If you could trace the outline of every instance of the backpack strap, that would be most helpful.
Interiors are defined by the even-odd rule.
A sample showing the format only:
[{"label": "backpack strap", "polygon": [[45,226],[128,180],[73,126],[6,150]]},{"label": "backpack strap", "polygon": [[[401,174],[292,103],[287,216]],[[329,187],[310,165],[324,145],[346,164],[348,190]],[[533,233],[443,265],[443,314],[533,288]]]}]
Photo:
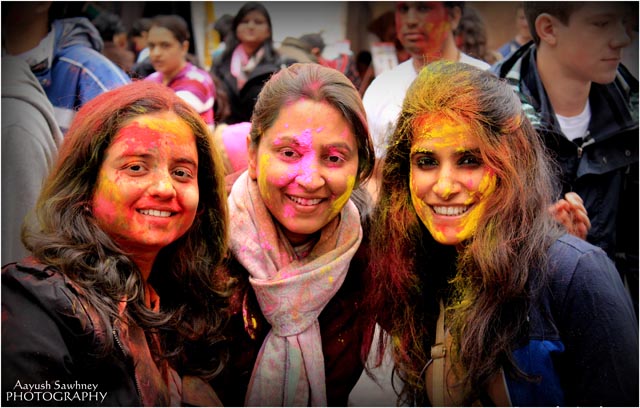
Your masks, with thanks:
[{"label": "backpack strap", "polygon": [[433,362],[433,370],[431,387],[433,399],[432,406],[445,406],[445,361],[446,349],[444,324],[445,308],[442,300],[439,301],[440,311],[436,327],[436,342],[431,348],[431,358]]}]

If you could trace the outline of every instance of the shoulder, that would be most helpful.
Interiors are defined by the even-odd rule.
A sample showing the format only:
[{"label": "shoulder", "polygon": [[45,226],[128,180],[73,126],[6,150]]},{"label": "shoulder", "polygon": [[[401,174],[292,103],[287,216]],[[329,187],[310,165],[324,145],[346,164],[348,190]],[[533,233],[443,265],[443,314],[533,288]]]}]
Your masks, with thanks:
[{"label": "shoulder", "polygon": [[158,83],[162,83],[162,75],[161,73],[156,71],[156,72],[151,73],[151,74],[144,78],[144,80],[150,81]]},{"label": "shoulder", "polygon": [[189,63],[188,67],[184,72],[185,77],[200,82],[213,85],[213,81],[211,75],[206,71],[194,65]]},{"label": "shoulder", "polygon": [[550,266],[551,270],[555,272],[555,277],[566,275],[565,278],[571,278],[575,273],[595,268],[604,268],[615,267],[602,249],[572,235],[566,234],[556,240],[551,246],[548,251]]},{"label": "shoulder", "polygon": [[374,113],[370,110],[377,106],[382,107],[390,105],[396,105],[401,106],[407,90],[417,75],[413,66],[413,60],[409,59],[390,70],[382,73],[374,79],[365,92],[363,99],[363,103],[368,114]]},{"label": "shoulder", "polygon": [[603,303],[611,304],[620,302],[627,303],[628,297],[619,274],[614,264],[602,249],[569,234],[565,234],[556,241],[550,248],[548,252],[548,266],[551,289],[556,300],[559,301],[562,309],[574,307],[578,304],[591,303],[595,305]]},{"label": "shoulder", "polygon": [[122,85],[129,83],[130,81],[126,73],[101,53],[87,46],[81,44],[77,44],[61,49],[58,54],[58,58],[56,64],[53,69],[59,73],[63,72],[68,75],[76,71],[69,68],[71,66],[84,71],[96,82],[111,83]]},{"label": "shoulder", "polygon": [[85,336],[95,331],[94,322],[86,308],[86,302],[81,295],[81,290],[54,268],[44,265],[31,258],[26,258],[19,262],[5,265],[2,270],[2,297],[3,321],[5,317],[5,312],[11,315],[19,315],[24,324],[28,325],[33,315],[25,313],[23,308],[17,309],[17,305],[30,305],[42,310],[52,320],[75,336]]},{"label": "shoulder", "polygon": [[410,85],[417,75],[413,66],[413,59],[406,60],[392,69],[383,72],[374,79],[365,93],[365,97],[371,91],[389,91],[388,85],[401,85],[405,88],[402,92],[398,91],[398,93],[404,94],[404,90]]},{"label": "shoulder", "polygon": [[461,52],[460,55],[459,62],[468,64],[480,69],[484,70],[488,70],[491,66],[486,62],[472,57],[466,54]]}]

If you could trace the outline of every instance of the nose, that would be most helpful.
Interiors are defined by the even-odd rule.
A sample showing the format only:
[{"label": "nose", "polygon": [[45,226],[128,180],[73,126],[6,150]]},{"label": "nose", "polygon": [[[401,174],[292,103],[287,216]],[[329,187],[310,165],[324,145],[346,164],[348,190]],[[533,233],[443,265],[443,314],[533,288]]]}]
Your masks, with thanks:
[{"label": "nose", "polygon": [[149,52],[149,56],[152,58],[160,54],[160,47],[156,46],[152,47],[150,47]]},{"label": "nose", "polygon": [[157,198],[162,199],[170,199],[176,196],[176,190],[174,186],[174,181],[171,176],[167,171],[160,171],[152,181],[148,189],[149,194]]},{"label": "nose", "polygon": [[323,176],[319,171],[319,166],[315,164],[307,164],[309,165],[301,166],[295,180],[296,183],[308,191],[312,191],[316,190],[325,185],[326,182]]},{"label": "nose", "polygon": [[460,183],[455,180],[452,173],[447,171],[444,171],[439,174],[437,181],[433,187],[433,190],[435,194],[443,199],[447,200],[452,196],[460,192],[461,188]]},{"label": "nose", "polygon": [[631,44],[632,40],[632,29],[630,24],[623,20],[621,20],[617,25],[615,34],[612,38],[611,43],[610,42],[611,47],[616,49],[623,48]]},{"label": "nose", "polygon": [[406,14],[406,23],[411,26],[414,26],[419,22],[417,9],[414,7],[409,7]]}]

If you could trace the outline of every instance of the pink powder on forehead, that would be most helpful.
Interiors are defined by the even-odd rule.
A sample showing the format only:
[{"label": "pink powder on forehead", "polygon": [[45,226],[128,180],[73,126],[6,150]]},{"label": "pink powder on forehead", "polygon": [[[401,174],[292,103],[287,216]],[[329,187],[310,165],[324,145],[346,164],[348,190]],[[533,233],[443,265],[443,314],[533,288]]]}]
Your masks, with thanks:
[{"label": "pink powder on forehead", "polygon": [[324,129],[324,127],[319,127],[316,129],[316,133],[319,133],[323,131]]},{"label": "pink powder on forehead", "polygon": [[313,146],[312,145],[313,137],[311,129],[305,129],[300,135],[296,137],[296,139],[300,145],[307,147]]}]

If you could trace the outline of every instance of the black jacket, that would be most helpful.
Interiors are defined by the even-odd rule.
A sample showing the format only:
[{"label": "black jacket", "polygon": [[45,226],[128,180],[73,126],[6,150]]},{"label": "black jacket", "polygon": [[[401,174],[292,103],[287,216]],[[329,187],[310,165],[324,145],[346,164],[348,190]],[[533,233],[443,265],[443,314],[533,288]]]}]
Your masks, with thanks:
[{"label": "black jacket", "polygon": [[219,61],[215,61],[210,72],[218,78],[224,87],[224,91],[227,95],[230,112],[230,116],[223,120],[224,123],[231,124],[250,121],[257,98],[265,83],[272,75],[288,64],[288,62],[283,60],[277,55],[271,58],[265,56],[248,76],[247,81],[242,89],[238,90],[236,78],[230,73],[230,64],[231,54],[229,56]]},{"label": "black jacket", "polygon": [[522,47],[508,58],[492,67],[494,74],[507,79],[519,96],[526,114],[543,139],[550,153],[560,165],[563,194],[574,190],[583,199],[592,225],[587,238],[589,242],[602,248],[614,260],[621,274],[630,273],[637,284],[639,235],[638,224],[638,81],[621,64],[616,79],[610,84],[604,85],[592,83],[589,99],[592,115],[587,134],[582,140],[571,141],[563,135],[539,75],[536,64],[536,47],[531,42]]},{"label": "black jacket", "polygon": [[[140,327],[131,322],[125,324],[122,319],[113,323],[113,330],[107,330],[94,308],[90,306],[80,287],[51,267],[38,263],[32,258],[6,265],[2,270],[2,406],[169,406],[171,392],[165,383],[167,374],[175,381],[182,380],[180,397],[183,405],[221,405],[209,385],[199,378],[191,376],[176,378],[177,374],[159,370],[147,347],[149,341]],[[105,355],[99,352],[108,336],[115,342],[113,351]]]},{"label": "black jacket", "polygon": [[[9,264],[2,269],[2,405],[45,406],[57,405],[62,406],[141,406],[133,373],[133,361],[120,353],[114,353],[104,358],[97,358],[91,354],[100,346],[100,333],[107,335],[95,326],[89,311],[85,309],[74,286],[59,273],[43,265],[29,262]],[[101,397],[96,401],[87,399],[69,401],[62,395],[41,395],[42,399],[29,401],[12,399],[7,392],[18,392],[17,381],[22,385],[43,385],[40,391],[53,393],[60,390],[61,386],[73,385],[77,382],[83,385],[97,385],[97,392],[103,392],[107,395],[103,401]]]}]

